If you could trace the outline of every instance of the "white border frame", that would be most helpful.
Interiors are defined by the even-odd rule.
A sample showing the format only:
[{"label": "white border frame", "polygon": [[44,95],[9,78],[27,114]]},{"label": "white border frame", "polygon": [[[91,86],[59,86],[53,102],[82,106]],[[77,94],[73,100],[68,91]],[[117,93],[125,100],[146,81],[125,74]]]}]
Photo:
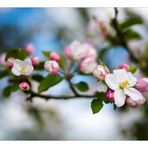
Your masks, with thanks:
[{"label": "white border frame", "polygon": [[0,7],[148,7],[148,0],[0,0]]}]

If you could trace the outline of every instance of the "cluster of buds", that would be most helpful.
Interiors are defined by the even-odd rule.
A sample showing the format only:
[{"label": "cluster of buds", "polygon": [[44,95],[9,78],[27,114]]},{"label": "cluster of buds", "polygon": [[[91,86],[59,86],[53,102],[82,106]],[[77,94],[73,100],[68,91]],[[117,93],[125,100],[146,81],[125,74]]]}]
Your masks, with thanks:
[{"label": "cluster of buds", "polygon": [[50,60],[45,62],[44,65],[44,69],[48,72],[49,76],[51,74],[56,74],[60,71],[60,67],[58,62],[60,61],[60,55],[55,52],[51,52],[50,55]]}]

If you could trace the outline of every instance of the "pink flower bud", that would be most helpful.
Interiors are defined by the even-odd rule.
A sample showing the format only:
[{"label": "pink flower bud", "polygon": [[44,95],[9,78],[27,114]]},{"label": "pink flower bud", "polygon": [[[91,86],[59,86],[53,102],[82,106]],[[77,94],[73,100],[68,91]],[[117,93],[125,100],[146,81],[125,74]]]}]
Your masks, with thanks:
[{"label": "pink flower bud", "polygon": [[119,64],[119,69],[126,69],[124,70],[129,71],[129,65],[127,64],[121,64],[120,66]]},{"label": "pink flower bud", "polygon": [[138,79],[137,84],[136,82],[136,87],[140,92],[145,93],[143,92],[148,92],[148,78],[141,78],[143,79]]},{"label": "pink flower bud", "polygon": [[54,61],[46,61],[44,65],[45,70],[50,74],[57,74],[58,73],[60,69],[59,65],[56,61],[52,60]]},{"label": "pink flower bud", "polygon": [[34,46],[32,46],[34,45],[30,43],[28,44],[24,47],[24,49],[27,53],[32,54],[35,50]]},{"label": "pink flower bud", "polygon": [[126,102],[129,106],[134,107],[138,107],[136,106],[141,105],[145,103],[146,99],[144,97],[140,99],[142,100],[135,100],[137,101],[134,100],[130,97],[129,96],[126,100]]},{"label": "pink flower bud", "polygon": [[114,92],[112,90],[108,89],[106,92],[106,94],[105,94],[109,101],[114,102]]},{"label": "pink flower bud", "polygon": [[6,63],[9,69],[10,68],[11,69],[13,67],[13,63],[15,59],[13,58],[9,58]]},{"label": "pink flower bud", "polygon": [[80,70],[85,73],[88,74],[93,73],[93,71],[97,65],[97,62],[96,64],[93,58],[87,58],[83,60],[82,60],[80,64]]},{"label": "pink flower bud", "polygon": [[34,57],[30,60],[32,61],[32,65],[35,66],[40,64],[40,60],[39,57]]},{"label": "pink flower bud", "polygon": [[102,65],[97,65],[93,72],[94,77],[98,79],[99,80],[104,80],[107,74],[109,73],[106,67]]},{"label": "pink flower bud", "polygon": [[60,58],[59,54],[55,53],[56,52],[51,52],[50,56],[51,60],[59,61],[60,59]]},{"label": "pink flower bud", "polygon": [[22,82],[19,84],[19,88],[24,91],[29,91],[30,89],[30,85],[26,82]]}]

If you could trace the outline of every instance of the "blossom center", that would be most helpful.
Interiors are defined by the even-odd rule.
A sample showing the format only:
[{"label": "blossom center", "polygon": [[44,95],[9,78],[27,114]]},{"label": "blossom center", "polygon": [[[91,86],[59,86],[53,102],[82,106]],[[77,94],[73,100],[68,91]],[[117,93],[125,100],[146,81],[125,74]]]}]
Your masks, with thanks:
[{"label": "blossom center", "polygon": [[104,77],[104,76],[103,72],[99,71],[99,75],[100,77]]},{"label": "blossom center", "polygon": [[126,80],[124,81],[119,84],[119,88],[123,90],[129,87],[129,83],[128,80]]},{"label": "blossom center", "polygon": [[26,72],[28,69],[28,67],[26,66],[21,66],[20,69],[21,72]]}]

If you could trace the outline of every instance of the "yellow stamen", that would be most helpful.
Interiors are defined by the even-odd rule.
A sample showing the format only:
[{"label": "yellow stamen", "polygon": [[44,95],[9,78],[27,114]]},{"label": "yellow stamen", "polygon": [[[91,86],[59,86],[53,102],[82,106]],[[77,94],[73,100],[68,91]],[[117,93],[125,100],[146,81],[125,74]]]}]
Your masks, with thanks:
[{"label": "yellow stamen", "polygon": [[104,77],[104,76],[103,72],[99,72],[100,77]]},{"label": "yellow stamen", "polygon": [[21,68],[20,66],[20,71],[23,72],[27,71],[28,67],[27,69],[27,66],[22,66]]},{"label": "yellow stamen", "polygon": [[119,86],[121,90],[122,88],[122,90],[128,87],[129,86],[129,82],[126,80],[122,82],[121,82]]}]

